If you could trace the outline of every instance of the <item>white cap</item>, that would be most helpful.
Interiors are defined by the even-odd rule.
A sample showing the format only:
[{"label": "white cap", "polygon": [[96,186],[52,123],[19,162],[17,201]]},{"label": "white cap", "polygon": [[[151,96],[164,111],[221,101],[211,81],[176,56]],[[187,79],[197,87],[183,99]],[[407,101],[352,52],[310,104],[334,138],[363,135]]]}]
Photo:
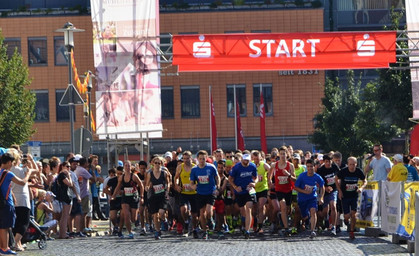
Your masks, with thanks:
[{"label": "white cap", "polygon": [[165,158],[168,157],[172,158],[172,153],[169,151],[165,153],[164,156]]},{"label": "white cap", "polygon": [[250,154],[244,154],[242,159],[245,160],[246,160],[250,161],[251,159],[251,158]]},{"label": "white cap", "polygon": [[403,162],[403,156],[401,154],[397,154],[393,156],[393,160],[394,160],[398,162]]},{"label": "white cap", "polygon": [[317,157],[318,160],[321,161],[323,160],[323,154],[318,154]]},{"label": "white cap", "polygon": [[74,156],[74,160],[76,161],[80,161],[81,158],[83,158],[83,156],[79,154],[77,154]]}]

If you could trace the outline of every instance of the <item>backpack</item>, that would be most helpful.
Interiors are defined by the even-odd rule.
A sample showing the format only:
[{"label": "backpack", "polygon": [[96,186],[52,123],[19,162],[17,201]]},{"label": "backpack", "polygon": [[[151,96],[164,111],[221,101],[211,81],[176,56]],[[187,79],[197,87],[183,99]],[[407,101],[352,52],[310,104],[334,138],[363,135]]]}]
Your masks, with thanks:
[{"label": "backpack", "polygon": [[[3,209],[7,204],[7,200],[5,196],[3,194],[1,190],[0,188],[0,191],[0,209]],[[9,171],[4,170],[0,178],[0,187],[1,189],[1,186],[3,183],[5,179],[8,172]]]},{"label": "backpack", "polygon": [[63,202],[67,203],[71,203],[71,199],[68,193],[68,188],[65,186],[60,185],[58,181],[58,175],[54,180],[51,185],[51,192],[55,194],[57,200]]}]

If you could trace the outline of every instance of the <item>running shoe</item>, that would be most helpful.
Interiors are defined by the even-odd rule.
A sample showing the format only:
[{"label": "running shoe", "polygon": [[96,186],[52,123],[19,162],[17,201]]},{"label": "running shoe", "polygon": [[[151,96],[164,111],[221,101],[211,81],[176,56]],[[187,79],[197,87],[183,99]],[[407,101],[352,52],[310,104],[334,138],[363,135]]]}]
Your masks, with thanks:
[{"label": "running shoe", "polygon": [[198,233],[197,229],[194,229],[193,232],[193,237],[194,239],[198,239]]},{"label": "running shoe", "polygon": [[129,232],[128,239],[134,239],[134,235],[132,232],[130,234]]},{"label": "running shoe", "polygon": [[18,254],[14,251],[12,251],[9,247],[9,249],[5,251],[1,249],[0,250],[0,255],[16,255]]},{"label": "running shoe", "polygon": [[229,233],[230,232],[229,228],[227,224],[224,224],[223,229],[224,229],[224,233]]},{"label": "running shoe", "polygon": [[124,238],[124,234],[123,236],[122,232],[118,232],[118,237],[122,239]]},{"label": "running shoe", "polygon": [[208,232],[204,232],[203,236],[202,237],[203,240],[208,240],[209,239],[209,235]]},{"label": "running shoe", "polygon": [[332,226],[330,232],[331,230],[331,234],[334,236],[336,236],[336,230],[334,226]]},{"label": "running shoe", "polygon": [[291,233],[288,228],[286,228],[283,233],[284,237],[288,237],[291,236]]},{"label": "running shoe", "polygon": [[291,234],[297,234],[298,232],[297,228],[295,227],[294,226],[291,230]]},{"label": "running shoe", "polygon": [[353,231],[352,230],[349,234],[349,238],[353,240],[354,238],[355,240],[355,236]]},{"label": "running shoe", "polygon": [[160,240],[161,239],[161,235],[160,232],[156,231],[154,236],[155,240]]},{"label": "running shoe", "polygon": [[341,227],[340,226],[336,226],[336,233],[340,233],[341,231]]},{"label": "running shoe", "polygon": [[146,229],[144,228],[143,227],[140,231],[140,236],[145,236],[146,234]]},{"label": "running shoe", "polygon": [[87,236],[85,235],[81,232],[79,232],[74,235],[81,238],[85,238]]},{"label": "running shoe", "polygon": [[244,233],[245,239],[250,239],[250,235],[249,231],[245,231]]},{"label": "running shoe", "polygon": [[312,231],[310,235],[311,240],[312,239],[315,238],[317,234],[316,233],[315,231]]}]

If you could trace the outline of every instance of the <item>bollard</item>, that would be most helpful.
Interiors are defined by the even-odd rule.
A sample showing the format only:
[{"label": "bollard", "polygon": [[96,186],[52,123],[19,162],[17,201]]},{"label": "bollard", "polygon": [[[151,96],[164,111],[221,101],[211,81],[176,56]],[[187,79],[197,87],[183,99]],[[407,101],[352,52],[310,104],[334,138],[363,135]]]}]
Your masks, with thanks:
[{"label": "bollard", "polygon": [[419,194],[417,191],[415,194],[415,240],[414,251],[416,256],[416,252],[418,252],[419,250],[419,236],[418,234],[419,230],[418,226],[419,220]]}]

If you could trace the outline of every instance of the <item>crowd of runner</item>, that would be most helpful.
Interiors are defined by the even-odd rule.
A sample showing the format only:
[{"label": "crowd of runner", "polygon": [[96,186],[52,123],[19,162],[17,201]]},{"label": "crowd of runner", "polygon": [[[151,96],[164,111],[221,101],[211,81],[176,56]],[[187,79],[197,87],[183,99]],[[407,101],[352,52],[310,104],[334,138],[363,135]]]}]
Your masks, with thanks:
[{"label": "crowd of runner", "polygon": [[372,180],[409,181],[418,180],[418,171],[419,158],[411,156],[393,155],[393,162],[382,153],[382,145],[374,145],[374,154],[366,158],[366,171],[360,170],[356,157],[350,157],[342,162],[342,153],[313,154],[309,151],[295,150],[291,146],[274,148],[269,155],[256,150],[232,151],[215,150],[210,156],[204,149],[194,155],[189,151],[178,150],[161,155],[153,155],[148,163],[143,161],[133,164],[129,161],[119,161],[116,167],[108,170],[108,177],[103,178],[97,155],[87,158],[69,153],[62,162],[58,157],[36,161],[28,154],[23,154],[17,145],[7,150],[0,150],[1,160],[0,185],[1,189],[0,206],[0,254],[12,254],[25,249],[21,239],[29,225],[29,219],[32,215],[51,240],[55,238],[63,239],[90,236],[92,219],[107,220],[99,206],[99,185],[103,183],[102,193],[107,195],[109,206],[110,234],[122,238],[134,239],[134,234],[144,235],[151,233],[155,239],[162,239],[162,231],[172,231],[181,236],[207,240],[214,233],[220,240],[233,233],[241,234],[248,240],[252,233],[256,236],[279,234],[284,237],[307,231],[311,239],[321,232],[333,235],[342,231],[341,213],[350,238],[354,239],[358,195],[367,183],[367,177],[373,169]]}]

